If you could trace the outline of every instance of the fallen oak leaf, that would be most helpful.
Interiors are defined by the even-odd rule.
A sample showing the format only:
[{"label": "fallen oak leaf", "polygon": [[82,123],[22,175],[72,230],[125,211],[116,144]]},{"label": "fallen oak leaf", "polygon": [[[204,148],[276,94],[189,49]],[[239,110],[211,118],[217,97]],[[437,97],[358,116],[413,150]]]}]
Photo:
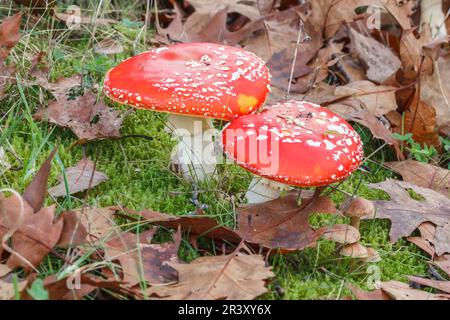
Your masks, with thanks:
[{"label": "fallen oak leaf", "polygon": [[334,92],[335,99],[323,103],[327,105],[334,105],[333,110],[337,110],[340,108],[344,109],[340,112],[349,113],[353,110],[349,109],[345,110],[345,108],[336,103],[344,101],[352,105],[353,109],[361,109],[360,105],[363,105],[367,111],[378,117],[379,117],[389,112],[397,109],[397,104],[395,94],[397,87],[377,85],[370,81],[366,80],[352,82],[344,86],[337,86]]},{"label": "fallen oak leaf", "polygon": [[436,112],[436,120],[438,125],[441,126],[450,120],[450,68],[447,67],[450,65],[450,55],[443,56],[434,61],[433,74],[424,74],[420,80],[421,87],[420,90],[421,100],[428,105],[433,107]]},{"label": "fallen oak leaf", "polygon": [[[436,249],[436,254],[441,255],[446,252],[450,252],[450,200],[441,194],[430,189],[419,187],[404,181],[398,181],[390,179],[379,183],[371,184],[368,187],[383,190],[389,194],[391,200],[378,200],[374,201],[376,211],[373,216],[364,218],[374,219],[375,218],[391,220],[390,241],[395,242],[401,238],[408,236],[423,222],[429,221],[436,225],[436,234],[433,243]],[[425,199],[421,201],[413,200],[406,189],[410,189],[422,196]]]},{"label": "fallen oak leaf", "polygon": [[367,67],[367,78],[378,83],[382,83],[393,75],[401,66],[401,60],[393,53],[391,49],[373,38],[365,36],[351,28],[349,28],[352,48]]},{"label": "fallen oak leaf", "polygon": [[434,264],[438,266],[440,268],[450,277],[450,254],[447,254],[440,257],[437,257],[434,262]]},{"label": "fallen oak leaf", "polygon": [[178,283],[165,286],[157,286],[149,288],[148,293],[150,296],[165,299],[202,300],[248,300],[253,299],[268,291],[265,285],[266,280],[274,276],[273,272],[265,265],[265,261],[263,255],[249,254],[245,254],[239,251],[239,246],[238,250],[229,255],[214,256],[208,257],[201,257],[188,264],[182,263],[169,263],[178,273]]},{"label": "fallen oak leaf", "polygon": [[[87,158],[84,158],[77,163],[74,167],[70,167],[65,170],[65,176],[61,175],[58,179],[58,185],[53,187],[48,190],[49,194],[54,197],[58,197],[65,196],[69,194],[74,194],[86,190],[91,189],[103,182],[109,179],[103,172],[95,171],[95,165],[93,161]],[[66,190],[66,182],[67,184],[68,190]]]},{"label": "fallen oak leaf", "polygon": [[50,103],[47,108],[40,109],[34,116],[35,120],[43,121],[47,120],[62,127],[70,128],[76,134],[79,139],[93,140],[107,138],[115,138],[120,137],[120,130],[123,121],[123,117],[118,110],[111,109],[102,101],[96,102],[97,98],[92,92],[86,92],[83,96],[79,96],[72,100],[57,100]]},{"label": "fallen oak leaf", "polygon": [[385,165],[402,176],[404,181],[414,184],[418,186],[428,188],[436,191],[450,198],[450,170],[445,169],[434,165],[420,162],[413,160],[404,160],[406,161],[386,162]]}]

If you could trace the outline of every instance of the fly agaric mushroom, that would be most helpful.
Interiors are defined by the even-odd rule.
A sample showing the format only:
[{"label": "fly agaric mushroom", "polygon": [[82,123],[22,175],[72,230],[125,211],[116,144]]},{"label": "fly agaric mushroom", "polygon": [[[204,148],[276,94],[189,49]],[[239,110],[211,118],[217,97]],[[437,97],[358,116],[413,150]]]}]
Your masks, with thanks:
[{"label": "fly agaric mushroom", "polygon": [[[213,128],[211,118],[229,120],[256,111],[264,101],[269,91],[269,73],[264,61],[252,53],[238,48],[210,43],[186,43],[152,50],[138,55],[123,62],[108,72],[104,84],[104,93],[116,102],[132,105],[137,108],[169,113],[168,126],[180,140],[172,155],[172,162],[178,165],[186,177],[202,180],[215,170],[216,161],[213,145]],[[211,131],[204,134],[205,128]],[[210,152],[205,152],[208,146]]]},{"label": "fly agaric mushroom", "polygon": [[373,216],[375,210],[374,206],[372,202],[368,200],[363,198],[357,197],[350,203],[349,207],[345,211],[343,215],[350,218],[350,225],[359,230],[360,222],[361,218],[365,216]]},{"label": "fly agaric mushroom", "polygon": [[288,101],[263,108],[261,112],[242,116],[229,123],[222,132],[222,147],[225,153],[238,164],[249,171],[261,177],[254,177],[246,196],[249,203],[260,203],[279,197],[281,191],[291,185],[303,187],[316,186],[324,186],[344,179],[360,166],[363,158],[363,150],[360,137],[352,127],[343,119],[327,109],[311,103],[302,101]]}]

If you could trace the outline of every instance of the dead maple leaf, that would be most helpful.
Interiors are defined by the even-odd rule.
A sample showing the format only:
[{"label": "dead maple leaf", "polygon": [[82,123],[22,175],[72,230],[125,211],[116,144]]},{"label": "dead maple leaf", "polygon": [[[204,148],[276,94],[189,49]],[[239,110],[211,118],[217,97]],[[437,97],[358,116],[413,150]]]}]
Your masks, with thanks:
[{"label": "dead maple leaf", "polygon": [[20,25],[22,17],[21,12],[12,16],[5,18],[0,25],[0,61],[2,62],[8,55],[10,51],[20,40]]},{"label": "dead maple leaf", "polygon": [[434,108],[436,112],[436,119],[437,125],[441,126],[450,120],[450,68],[448,67],[450,64],[450,55],[445,55],[434,61],[434,70],[432,74],[424,74],[420,81],[421,89],[420,87],[421,100],[428,105]]},{"label": "dead maple leaf", "polygon": [[297,194],[291,193],[284,197],[260,204],[248,206],[242,209],[238,210],[238,234],[248,243],[260,245],[270,249],[275,249],[279,248],[286,251],[297,250],[301,250],[307,247],[315,246],[316,241],[326,232],[325,228],[313,230],[308,222],[308,218],[311,214],[320,213],[337,214],[338,211],[331,200],[326,197],[321,197],[313,200],[309,205],[302,209],[297,205]]},{"label": "dead maple leaf", "polygon": [[120,137],[120,128],[123,121],[123,117],[120,112],[109,107],[102,101],[96,102],[97,98],[92,92],[88,92],[83,95],[79,96],[72,100],[57,100],[50,102],[47,108],[40,109],[34,116],[37,120],[42,121],[47,120],[60,126],[70,128],[76,134],[79,139],[92,140],[107,138],[115,138]]},{"label": "dead maple leaf", "polygon": [[24,290],[27,285],[27,280],[23,280],[15,281],[12,274],[11,274],[1,277],[0,278],[0,300],[9,300],[15,298],[16,292]]},{"label": "dead maple leaf", "polygon": [[380,42],[371,37],[368,37],[356,31],[352,28],[349,28],[351,38],[351,42],[353,50],[364,63],[367,67],[367,78],[378,83],[382,83],[394,75],[401,65],[400,59],[394,54],[392,50]]},{"label": "dead maple leaf", "polygon": [[[62,174],[58,179],[58,185],[49,189],[48,193],[54,197],[59,197],[64,196],[68,194],[73,194],[89,189],[93,188],[109,178],[102,172],[95,170],[95,165],[93,161],[87,158],[86,158],[79,161],[74,167],[70,167],[65,170],[65,178]],[[68,190],[66,190],[66,182],[67,184]]]},{"label": "dead maple leaf", "polygon": [[182,263],[168,263],[178,272],[178,283],[165,286],[159,286],[151,287],[148,291],[149,295],[165,299],[200,300],[248,300],[256,298],[266,292],[265,281],[274,276],[270,268],[265,265],[265,261],[263,255],[247,254],[237,251],[230,255],[226,255],[207,257],[201,257],[188,264]]},{"label": "dead maple leaf", "polygon": [[[450,251],[450,200],[441,194],[430,189],[419,187],[413,184],[403,181],[398,181],[390,179],[379,183],[369,184],[369,187],[382,190],[389,194],[391,200],[378,200],[374,201],[376,211],[373,216],[368,218],[390,219],[392,223],[390,233],[390,241],[395,242],[402,237],[408,236],[423,222],[429,221],[437,226],[434,244],[437,254],[440,255]],[[424,197],[424,200],[415,200],[407,193],[409,188],[418,194]]]},{"label": "dead maple leaf", "polygon": [[14,66],[5,66],[5,60],[11,50],[20,40],[20,32],[21,14],[17,14],[15,15],[4,19],[0,25],[0,100],[4,97],[4,93],[7,86],[14,81],[14,75],[16,70]]},{"label": "dead maple leaf", "polygon": [[69,246],[76,246],[81,244],[85,242],[88,233],[85,227],[82,223],[77,213],[72,211],[67,211],[60,214],[59,219],[62,219],[63,223],[63,228],[59,239],[57,245],[62,247]]},{"label": "dead maple leaf", "polygon": [[174,241],[161,244],[149,244],[157,229],[150,229],[139,235],[128,232],[118,235],[105,244],[105,256],[109,259],[114,260],[118,260],[122,268],[123,277],[122,281],[129,286],[133,286],[144,280],[153,285],[166,283],[176,281],[177,277],[176,271],[167,263],[171,262],[180,262],[178,259],[178,251],[181,240],[181,229],[178,229],[173,238]]},{"label": "dead maple leaf", "polygon": [[406,161],[386,162],[385,165],[401,175],[403,180],[416,185],[434,190],[450,198],[450,170],[445,169],[437,166],[420,162],[413,160],[404,160]]},{"label": "dead maple leaf", "polygon": [[[113,208],[108,208],[82,207],[82,208],[71,210],[80,220],[83,227],[86,231],[88,235],[88,241],[91,243],[95,243],[101,239],[106,239],[121,233],[119,226],[116,224],[114,218],[117,211]],[[77,232],[76,230],[73,232]]]},{"label": "dead maple leaf", "polygon": [[[72,76],[67,78],[65,77],[61,77],[54,82],[49,82],[47,78],[48,78],[48,69],[45,67],[41,68],[34,68],[30,71],[30,75],[35,78],[38,85],[47,90],[51,92],[54,97],[58,100],[63,101],[67,99],[66,95],[72,88],[76,87],[80,87],[82,83],[82,76],[78,74]],[[39,55],[37,60],[40,60]]]},{"label": "dead maple leaf", "polygon": [[62,229],[62,221],[54,222],[55,214],[55,205],[41,209],[36,213],[26,218],[15,233],[11,237],[11,246],[13,250],[7,262],[8,267],[12,269],[22,267],[29,272],[30,268],[30,264],[36,268],[40,263],[54,247],[59,240]]},{"label": "dead maple leaf", "polygon": [[450,281],[443,281],[430,279],[414,276],[408,276],[408,278],[411,282],[419,284],[428,287],[434,288],[444,292],[450,294]]}]

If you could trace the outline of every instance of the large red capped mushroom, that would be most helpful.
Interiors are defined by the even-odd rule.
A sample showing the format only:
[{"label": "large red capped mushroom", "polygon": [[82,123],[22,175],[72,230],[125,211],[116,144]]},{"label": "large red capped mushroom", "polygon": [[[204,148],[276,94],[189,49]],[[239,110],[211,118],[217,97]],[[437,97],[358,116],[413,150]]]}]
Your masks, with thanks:
[{"label": "large red capped mushroom", "polygon": [[200,179],[215,169],[216,161],[214,156],[205,151],[206,147],[212,145],[213,136],[210,132],[204,135],[205,129],[213,129],[210,118],[230,120],[257,110],[263,103],[269,90],[269,72],[263,61],[252,53],[238,48],[210,43],[186,43],[152,50],[138,55],[123,62],[108,72],[104,84],[104,93],[113,100],[139,108],[169,113],[168,126],[180,140],[172,159],[184,169],[192,170],[192,166],[185,166],[193,164],[195,176]]},{"label": "large red capped mushroom", "polygon": [[248,203],[255,203],[262,202],[276,198],[280,195],[280,190],[290,185],[303,187],[310,186],[322,186],[343,180],[359,167],[363,159],[363,150],[360,138],[356,131],[343,119],[327,109],[311,103],[300,101],[288,101],[263,108],[261,112],[240,117],[229,123],[222,132],[222,146],[226,154],[242,167],[263,178],[255,177],[247,194]]}]

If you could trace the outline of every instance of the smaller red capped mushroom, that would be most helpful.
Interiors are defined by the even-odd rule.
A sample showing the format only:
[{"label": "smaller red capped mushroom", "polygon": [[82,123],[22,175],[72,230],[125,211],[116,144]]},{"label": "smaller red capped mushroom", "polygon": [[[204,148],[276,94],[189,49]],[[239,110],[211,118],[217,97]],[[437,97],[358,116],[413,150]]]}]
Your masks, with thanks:
[{"label": "smaller red capped mushroom", "polygon": [[105,78],[104,87],[105,94],[117,102],[131,105],[137,108],[169,113],[168,126],[180,140],[172,155],[172,162],[181,167],[181,171],[190,179],[194,175],[199,181],[214,171],[216,162],[213,150],[205,150],[213,145],[214,130],[210,118],[228,120],[256,111],[263,103],[269,91],[269,73],[264,61],[252,53],[238,48],[210,43],[186,43],[155,49],[138,55],[123,62],[108,72]]},{"label": "smaller red capped mushroom", "polygon": [[289,101],[265,107],[261,112],[242,116],[229,123],[222,132],[222,147],[227,156],[233,159],[236,163],[256,175],[253,180],[246,195],[249,203],[259,203],[274,199],[280,196],[280,190],[286,189],[290,185],[302,187],[315,186],[323,186],[343,180],[359,167],[363,159],[363,150],[360,137],[347,121],[327,109],[311,103],[302,101]]}]

